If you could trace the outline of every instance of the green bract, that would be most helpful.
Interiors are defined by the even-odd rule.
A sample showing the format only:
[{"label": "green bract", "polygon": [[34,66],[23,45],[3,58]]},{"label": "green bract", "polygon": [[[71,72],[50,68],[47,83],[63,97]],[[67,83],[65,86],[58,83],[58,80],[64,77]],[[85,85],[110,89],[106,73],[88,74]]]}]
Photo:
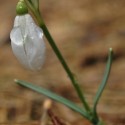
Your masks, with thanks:
[{"label": "green bract", "polygon": [[17,5],[16,8],[16,13],[19,15],[23,15],[28,13],[28,9],[26,5],[24,0],[20,0]]}]

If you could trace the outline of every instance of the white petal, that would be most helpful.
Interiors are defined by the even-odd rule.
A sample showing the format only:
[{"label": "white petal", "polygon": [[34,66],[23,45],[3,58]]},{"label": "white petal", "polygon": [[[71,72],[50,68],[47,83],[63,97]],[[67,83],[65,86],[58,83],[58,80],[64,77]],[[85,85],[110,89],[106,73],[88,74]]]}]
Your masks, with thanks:
[{"label": "white petal", "polygon": [[34,22],[32,18],[29,14],[27,14],[25,15],[16,17],[14,22],[14,26],[13,30],[12,30],[10,35],[13,52],[17,58],[21,63],[22,64],[26,67],[32,70],[39,70],[41,67],[44,61],[45,49],[45,45],[43,39],[43,32]]},{"label": "white petal", "polygon": [[32,37],[32,38],[28,36],[27,36],[25,40],[25,48],[29,64],[30,68],[34,70],[36,69],[37,70],[41,68],[41,63],[42,65],[44,61],[45,47],[44,41],[38,36],[37,35],[37,39],[36,39]]},{"label": "white petal", "polygon": [[11,42],[12,49],[14,54],[20,62],[22,64],[26,67],[28,67],[28,62],[24,47],[24,45],[22,44],[24,44],[22,35],[20,30],[18,26],[17,28],[14,28],[11,32],[10,34]]}]

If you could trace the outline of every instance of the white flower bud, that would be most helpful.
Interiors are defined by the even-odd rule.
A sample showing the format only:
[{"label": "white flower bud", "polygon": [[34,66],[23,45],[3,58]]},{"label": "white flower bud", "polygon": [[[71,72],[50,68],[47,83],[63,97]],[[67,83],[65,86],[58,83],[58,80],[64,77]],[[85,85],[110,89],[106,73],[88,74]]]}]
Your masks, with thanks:
[{"label": "white flower bud", "polygon": [[45,49],[45,44],[43,40],[43,31],[37,26],[32,18],[29,14],[24,14],[26,15],[20,15],[16,16],[14,23],[14,28],[12,30],[10,34],[12,49],[14,54],[20,62],[22,64],[27,68],[33,70],[39,70],[41,67],[44,61]]}]

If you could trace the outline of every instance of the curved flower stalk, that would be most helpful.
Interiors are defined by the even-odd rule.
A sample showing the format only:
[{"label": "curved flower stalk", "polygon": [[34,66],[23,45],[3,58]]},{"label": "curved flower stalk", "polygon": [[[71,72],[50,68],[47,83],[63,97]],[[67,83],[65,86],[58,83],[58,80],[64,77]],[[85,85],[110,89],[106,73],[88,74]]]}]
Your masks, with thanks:
[{"label": "curved flower stalk", "polygon": [[[27,68],[33,70],[39,70],[41,67],[44,61],[45,49],[45,44],[43,38],[43,31],[37,26],[32,18],[28,13],[27,15],[27,11],[23,12],[25,13],[21,15],[17,15],[14,22],[14,26],[10,34],[12,49],[14,54],[20,62],[23,65]],[[20,11],[16,11],[20,14]],[[19,4],[18,7],[20,4],[19,2]],[[22,3],[21,4],[22,6]]]}]

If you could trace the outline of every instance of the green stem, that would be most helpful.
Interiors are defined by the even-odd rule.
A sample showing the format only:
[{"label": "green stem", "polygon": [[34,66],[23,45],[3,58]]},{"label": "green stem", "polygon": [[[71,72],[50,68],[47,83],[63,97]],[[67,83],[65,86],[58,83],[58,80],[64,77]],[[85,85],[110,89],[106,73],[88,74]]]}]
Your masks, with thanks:
[{"label": "green stem", "polygon": [[84,106],[87,111],[90,111],[89,107],[85,99],[85,97],[84,97],[82,92],[76,80],[68,66],[60,52],[51,36],[45,24],[44,23],[41,25],[40,26],[43,30],[44,33],[50,44],[56,55],[61,63],[63,67],[67,73],[74,87],[77,92],[78,95],[82,102]]},{"label": "green stem", "polygon": [[42,17],[41,17],[40,13],[33,10],[32,11],[37,20],[39,25],[42,29],[48,41],[55,53],[62,65],[69,77],[78,95],[80,99],[81,100],[84,107],[89,114],[90,112],[90,108],[87,102],[86,101],[84,96],[78,84],[71,71],[64,59],[61,53],[55,43],[55,42],[49,32],[44,22],[43,21]]}]

